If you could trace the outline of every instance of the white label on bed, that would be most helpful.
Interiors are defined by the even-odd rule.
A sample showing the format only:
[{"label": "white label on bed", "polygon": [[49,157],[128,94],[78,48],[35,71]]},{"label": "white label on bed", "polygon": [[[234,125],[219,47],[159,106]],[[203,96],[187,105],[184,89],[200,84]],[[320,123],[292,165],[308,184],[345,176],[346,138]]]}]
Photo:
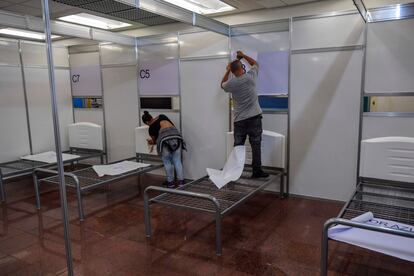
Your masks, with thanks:
[{"label": "white label on bed", "polygon": [[[351,227],[346,227],[338,225],[329,229],[328,233],[330,238],[339,241],[358,246],[406,260],[413,262],[414,260],[414,238],[410,238],[404,237],[362,229]],[[402,231],[406,231],[414,234],[414,226],[388,220],[373,218],[372,213],[368,212],[352,220],[359,222]],[[363,217],[368,218],[368,220],[358,219]],[[371,215],[366,216],[366,214],[371,214]]]}]

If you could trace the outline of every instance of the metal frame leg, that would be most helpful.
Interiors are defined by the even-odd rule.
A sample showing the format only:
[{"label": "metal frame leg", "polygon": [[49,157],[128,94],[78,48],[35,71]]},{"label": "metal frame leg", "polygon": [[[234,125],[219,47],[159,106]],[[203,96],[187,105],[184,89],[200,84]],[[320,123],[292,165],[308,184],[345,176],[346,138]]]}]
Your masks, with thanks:
[{"label": "metal frame leg", "polygon": [[84,216],[83,204],[82,199],[82,194],[79,181],[76,177],[75,181],[76,183],[76,192],[78,204],[78,208],[79,218],[82,222],[83,221],[85,217]]},{"label": "metal frame leg", "polygon": [[41,209],[40,196],[40,182],[38,180],[37,174],[35,170],[32,175],[33,177],[33,181],[35,192],[36,203],[36,207],[39,211]]},{"label": "metal frame leg", "polygon": [[320,274],[321,276],[325,276],[327,275],[328,267],[328,249],[329,241],[328,234],[328,230],[331,224],[325,223],[323,227],[322,235],[321,250],[321,263]]},{"label": "metal frame leg", "polygon": [[151,229],[150,212],[150,208],[149,197],[147,193],[147,190],[145,190],[144,193],[144,213],[145,225],[145,229],[146,237],[149,238],[151,237]]},{"label": "metal frame leg", "polygon": [[221,256],[222,254],[222,241],[221,237],[222,231],[221,232],[222,228],[221,223],[222,218],[220,213],[218,209],[216,212],[216,254],[217,256]]},{"label": "metal frame leg", "polygon": [[0,196],[1,202],[5,202],[6,200],[5,190],[4,183],[3,175],[1,174],[1,170],[0,172]]}]

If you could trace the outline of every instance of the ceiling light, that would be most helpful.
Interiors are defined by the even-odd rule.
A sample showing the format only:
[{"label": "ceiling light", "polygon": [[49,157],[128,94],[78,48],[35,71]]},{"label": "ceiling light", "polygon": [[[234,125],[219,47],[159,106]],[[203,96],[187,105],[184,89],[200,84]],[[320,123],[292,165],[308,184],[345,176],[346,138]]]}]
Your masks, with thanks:
[{"label": "ceiling light", "polygon": [[58,19],[63,21],[84,25],[109,30],[123,28],[131,26],[131,24],[98,16],[93,15],[86,13],[81,13],[77,14],[60,17]]},{"label": "ceiling light", "polygon": [[[44,33],[29,31],[20,29],[10,28],[2,28],[4,29],[0,29],[0,34],[3,34],[13,36],[22,37],[32,39],[41,40],[45,40],[45,35]],[[61,36],[52,35],[51,37],[52,39],[60,37]]]},{"label": "ceiling light", "polygon": [[209,14],[225,12],[230,11],[235,9],[235,8],[219,0],[164,0],[164,1],[180,7],[200,14]]}]

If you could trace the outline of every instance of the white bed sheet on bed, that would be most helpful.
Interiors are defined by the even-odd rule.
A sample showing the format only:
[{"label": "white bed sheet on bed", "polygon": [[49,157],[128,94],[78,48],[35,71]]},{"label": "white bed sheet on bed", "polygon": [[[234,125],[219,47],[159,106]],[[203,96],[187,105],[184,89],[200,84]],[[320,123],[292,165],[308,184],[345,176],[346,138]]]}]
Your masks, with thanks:
[{"label": "white bed sheet on bed", "polygon": [[[388,255],[413,262],[414,262],[414,239],[412,238],[403,237],[394,235],[346,226],[339,225],[329,229],[328,234],[331,239],[343,242],[368,249]],[[414,226],[400,223],[388,220],[375,218],[371,212],[368,212],[350,220],[364,223],[414,233]]]},{"label": "white bed sheet on bed", "polygon": [[[41,162],[45,163],[52,164],[57,162],[56,152],[52,151],[48,151],[46,152],[45,152],[33,155],[29,155],[21,157],[21,159],[25,160]],[[64,162],[79,158],[81,156],[70,154],[62,153],[62,158]]]},{"label": "white bed sheet on bed", "polygon": [[224,186],[231,181],[236,181],[241,177],[244,167],[246,155],[246,146],[237,146],[234,147],[227,160],[223,170],[219,170],[208,168],[206,170],[208,174],[211,181],[220,189]]},{"label": "white bed sheet on bed", "polygon": [[142,168],[150,166],[150,164],[134,162],[135,161],[123,161],[121,162],[120,162],[108,165],[94,165],[93,168],[99,177],[103,177],[105,175],[113,176],[118,175]]}]

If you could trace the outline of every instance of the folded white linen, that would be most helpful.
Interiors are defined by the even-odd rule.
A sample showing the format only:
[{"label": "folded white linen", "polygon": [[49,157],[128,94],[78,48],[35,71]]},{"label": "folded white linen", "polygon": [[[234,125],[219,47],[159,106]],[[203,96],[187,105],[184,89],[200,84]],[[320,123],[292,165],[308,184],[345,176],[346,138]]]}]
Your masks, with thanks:
[{"label": "folded white linen", "polygon": [[[41,162],[50,164],[58,162],[57,161],[56,153],[53,151],[47,151],[49,152],[45,152],[33,155],[29,155],[21,157],[21,159],[25,160]],[[81,156],[71,154],[63,153],[62,156],[63,161],[68,161],[79,158]]]},{"label": "folded white linen", "polygon": [[235,181],[239,179],[242,174],[244,167],[246,155],[246,146],[236,146],[232,151],[229,156],[223,170],[219,170],[208,168],[206,169],[210,179],[220,190],[224,186],[231,181]]},{"label": "folded white linen", "polygon": [[134,162],[135,161],[123,161],[121,162],[120,162],[108,165],[96,165],[92,166],[92,167],[99,177],[101,177],[105,175],[113,176],[118,175],[132,171],[141,168],[150,166],[150,164]]},{"label": "folded white linen", "polygon": [[[409,261],[414,262],[414,239],[400,236],[351,227],[338,225],[329,229],[328,234],[329,238],[339,241],[358,246]],[[351,220],[372,225],[405,231],[409,232],[414,234],[414,226],[400,223],[388,220],[375,218],[371,212],[367,212]]]}]

